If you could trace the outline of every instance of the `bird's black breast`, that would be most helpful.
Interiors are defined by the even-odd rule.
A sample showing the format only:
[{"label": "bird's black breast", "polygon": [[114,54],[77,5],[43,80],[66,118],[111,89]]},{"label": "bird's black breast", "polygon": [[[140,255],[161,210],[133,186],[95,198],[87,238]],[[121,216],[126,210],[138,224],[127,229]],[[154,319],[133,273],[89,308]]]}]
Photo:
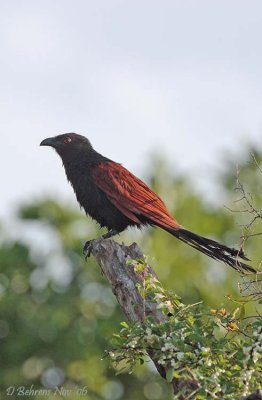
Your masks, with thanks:
[{"label": "bird's black breast", "polygon": [[92,177],[91,170],[92,165],[87,165],[83,163],[78,165],[68,164],[64,164],[66,175],[74,190],[77,199],[80,205],[84,209],[86,213],[99,223],[102,227],[106,227],[109,229],[115,229],[119,232],[123,230],[129,225],[134,225],[133,221],[132,221],[124,215],[112,204],[104,192],[97,187]]}]

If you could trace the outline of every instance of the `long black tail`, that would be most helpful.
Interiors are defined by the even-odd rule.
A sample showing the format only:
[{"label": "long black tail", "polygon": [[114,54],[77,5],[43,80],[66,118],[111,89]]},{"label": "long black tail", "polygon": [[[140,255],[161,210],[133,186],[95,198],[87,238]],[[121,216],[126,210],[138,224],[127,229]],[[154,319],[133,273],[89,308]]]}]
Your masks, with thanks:
[{"label": "long black tail", "polygon": [[243,251],[228,247],[208,238],[203,237],[185,229],[167,229],[163,228],[174,236],[201,252],[212,258],[216,260],[221,261],[230,266],[239,272],[244,273],[254,273],[258,272],[255,269],[241,261],[242,260],[250,261],[245,255]]}]

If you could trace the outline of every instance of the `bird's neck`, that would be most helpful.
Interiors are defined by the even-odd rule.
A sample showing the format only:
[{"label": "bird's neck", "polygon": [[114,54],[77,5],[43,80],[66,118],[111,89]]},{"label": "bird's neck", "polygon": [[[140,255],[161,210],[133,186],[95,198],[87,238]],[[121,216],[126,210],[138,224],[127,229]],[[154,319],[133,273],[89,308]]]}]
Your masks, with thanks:
[{"label": "bird's neck", "polygon": [[71,167],[75,168],[83,166],[87,167],[88,166],[95,163],[100,163],[107,160],[107,159],[93,149],[87,149],[81,148],[71,152],[70,152],[66,149],[67,150],[63,149],[63,151],[57,151],[60,156],[62,160],[63,164],[65,168],[71,168]]},{"label": "bird's neck", "polygon": [[94,150],[92,152],[88,151],[86,154],[82,152],[78,154],[71,154],[70,157],[65,157],[61,156],[64,168],[68,179],[73,186],[73,183],[82,179],[86,179],[91,173],[91,167],[96,164],[99,164],[111,161]]}]

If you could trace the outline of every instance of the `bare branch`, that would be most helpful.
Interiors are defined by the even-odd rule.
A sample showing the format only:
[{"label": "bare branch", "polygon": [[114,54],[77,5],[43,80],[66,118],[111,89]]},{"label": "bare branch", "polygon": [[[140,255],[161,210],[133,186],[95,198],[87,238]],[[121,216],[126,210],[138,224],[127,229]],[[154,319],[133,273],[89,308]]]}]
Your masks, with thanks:
[{"label": "bare branch", "polygon": [[259,171],[262,173],[262,170],[254,154],[254,153],[251,152],[251,156],[253,159]]},{"label": "bare branch", "polygon": [[[237,166],[236,188],[235,189],[241,196],[233,202],[236,204],[240,204],[240,208],[233,209],[228,207],[226,207],[230,212],[235,213],[246,214],[250,217],[248,222],[241,225],[243,232],[241,238],[240,249],[243,250],[245,243],[250,239],[262,235],[262,232],[254,232],[254,224],[258,219],[262,219],[262,212],[255,206],[252,194],[246,191],[246,189],[242,183],[240,179],[240,171]],[[242,296],[250,299],[251,300],[258,300],[262,298],[262,286],[261,271],[253,279],[242,277],[242,281],[239,285],[239,289]],[[254,154],[251,154],[254,161],[259,171],[262,173],[262,170]],[[261,269],[261,262],[258,270]]]}]

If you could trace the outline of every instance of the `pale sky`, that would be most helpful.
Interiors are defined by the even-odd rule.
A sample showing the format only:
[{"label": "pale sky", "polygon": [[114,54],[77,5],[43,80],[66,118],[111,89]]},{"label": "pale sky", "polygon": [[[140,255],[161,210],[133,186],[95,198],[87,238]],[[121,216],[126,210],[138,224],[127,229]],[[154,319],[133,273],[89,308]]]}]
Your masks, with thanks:
[{"label": "pale sky", "polygon": [[0,217],[8,215],[15,205],[29,197],[38,198],[49,193],[71,200],[73,196],[57,155],[49,149],[39,147],[40,140],[50,136],[72,131],[88,136],[95,148],[103,154],[123,164],[141,177],[145,174],[150,153],[154,150],[162,151],[175,166],[194,177],[199,176],[203,180],[220,164],[224,153],[231,150],[237,152],[250,140],[259,145],[261,141],[262,125],[262,1],[221,0],[217,1],[203,0],[131,0],[22,0],[0,0],[0,145],[1,177]]}]

